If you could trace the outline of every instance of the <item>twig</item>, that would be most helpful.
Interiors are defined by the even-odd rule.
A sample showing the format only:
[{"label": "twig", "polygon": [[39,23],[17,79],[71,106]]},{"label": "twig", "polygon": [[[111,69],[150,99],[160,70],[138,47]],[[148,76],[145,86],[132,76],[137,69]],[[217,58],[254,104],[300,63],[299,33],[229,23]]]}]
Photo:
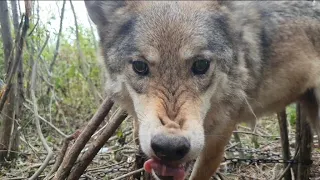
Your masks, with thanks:
[{"label": "twig", "polygon": [[[309,123],[307,121],[308,113],[307,108],[308,108],[307,104],[301,102],[297,104],[296,112],[297,111],[296,131],[297,133],[296,140],[297,144],[296,144],[299,148],[300,152],[297,158],[299,162],[306,162],[304,163],[299,163],[297,166],[297,170],[296,179],[309,179],[310,175],[310,170],[311,164],[308,163],[310,160],[312,164],[311,158],[312,154],[311,155],[312,149],[312,142],[313,144],[312,135],[312,130]],[[304,98],[310,98],[306,94]]]},{"label": "twig", "polygon": [[37,150],[36,151],[35,147],[32,146],[26,139],[22,133],[21,132],[20,137],[19,139],[28,146],[30,147],[30,148],[33,152],[36,157],[39,158]]},{"label": "twig", "polygon": [[90,139],[92,135],[103,121],[111,109],[114,103],[111,99],[107,98],[103,102],[95,114],[82,132],[68,152],[67,157],[66,155],[54,178],[55,180],[59,180],[64,179],[69,175],[70,171],[81,151],[85,146],[85,145]]},{"label": "twig", "polygon": [[216,174],[220,179],[221,180],[225,180],[224,176],[222,174],[218,172]]},{"label": "twig", "polygon": [[[288,170],[289,170],[292,165],[290,162],[287,166],[279,176],[280,177],[276,178],[276,180],[280,180],[286,175]],[[295,154],[292,159],[296,159],[297,155],[299,154],[300,150],[298,147],[295,153]]]},{"label": "twig", "polygon": [[[128,136],[128,135],[132,134],[132,131],[124,131],[123,134],[124,136]],[[114,136],[112,137],[107,141],[113,141],[118,139],[118,136]]]},{"label": "twig", "polygon": [[[111,150],[106,153],[111,153],[118,152],[119,151],[130,147],[131,148],[129,145],[128,144],[130,144],[136,140],[136,138],[133,139],[129,142],[125,144],[127,145],[125,145],[117,149]],[[132,148],[132,149],[136,149],[134,148]]]},{"label": "twig", "polygon": [[31,36],[38,25],[39,21],[40,21],[40,17],[38,15],[37,17],[37,21],[34,26],[30,31],[28,35],[29,36]]},{"label": "twig", "polygon": [[[284,110],[278,113],[277,114],[278,122],[280,130],[280,134],[282,149],[282,155],[284,160],[289,160],[290,158],[289,140],[288,135],[287,120],[286,111],[284,108]],[[291,176],[290,171],[289,172],[286,168],[285,180],[291,180]],[[286,164],[287,166],[290,164]]]},{"label": "twig", "polygon": [[97,179],[87,174],[82,175],[91,180],[95,180]]},{"label": "twig", "polygon": [[[59,129],[51,123],[38,114],[39,119],[40,119],[51,127],[55,130],[62,136],[66,138],[68,136]],[[30,111],[34,113],[34,112],[30,107],[25,104],[24,103],[24,107],[25,107],[30,110]],[[30,101],[29,103],[31,103]]]},{"label": "twig", "polygon": [[140,169],[133,171],[119,177],[112,179],[113,180],[118,180],[123,179],[130,176],[144,171],[143,167],[142,169],[141,167]]},{"label": "twig", "polygon": [[229,146],[231,147],[226,148],[225,151],[226,151],[238,145],[240,143],[234,143],[236,144]]},{"label": "twig", "polygon": [[56,48],[54,54],[53,59],[49,67],[49,72],[51,73],[53,69],[53,67],[56,61],[57,57],[59,53],[60,42],[60,38],[62,33],[63,22],[65,9],[66,1],[67,0],[63,0],[63,5],[61,11],[60,22],[59,31],[57,37]]},{"label": "twig", "polygon": [[[281,180],[287,173],[291,166],[290,162],[283,171],[276,180]],[[291,174],[289,174],[290,176],[291,178]]]},{"label": "twig", "polygon": [[[53,67],[55,63],[59,53],[60,43],[60,39],[62,32],[63,24],[64,14],[65,10],[66,0],[63,0],[63,3],[61,11],[60,22],[59,31],[57,36],[57,40],[54,54],[52,61],[50,64],[49,69],[49,78],[50,76],[51,78],[51,74],[53,70]],[[49,86],[47,92],[48,95],[50,91],[50,89],[53,87]],[[49,79],[50,82],[50,78]]]},{"label": "twig", "polygon": [[[236,142],[238,143],[240,149],[241,147],[242,149],[242,144],[239,134],[240,133],[234,132],[233,131],[233,135]],[[242,150],[240,150],[239,153],[240,158],[244,158],[244,154]]]},{"label": "twig", "polygon": [[[4,180],[24,180],[28,178],[26,177],[13,177],[15,178],[10,178]],[[43,176],[45,175],[41,175],[41,176],[38,177],[40,178],[45,177]]]},{"label": "twig", "polygon": [[96,171],[100,171],[102,169],[108,169],[109,168],[123,163],[124,162],[120,162],[113,164],[109,165],[96,167],[91,169],[87,169],[86,172],[90,172],[91,171],[95,172]]},{"label": "twig", "polygon": [[69,136],[65,138],[64,142],[63,143],[62,149],[60,151],[59,155],[56,159],[56,162],[49,173],[47,175],[45,178],[45,180],[50,179],[51,175],[55,173],[53,172],[56,172],[59,167],[60,166],[67,151],[70,141],[77,138],[79,136],[80,132],[81,131],[76,131],[76,132]]},{"label": "twig", "polygon": [[27,178],[25,177],[15,177],[13,178],[9,178],[5,180],[22,180]]},{"label": "twig", "polygon": [[[37,168],[41,167],[42,163],[36,163],[38,164],[34,164],[30,166],[28,166],[24,168],[19,168],[19,172],[22,173],[29,171],[31,170],[29,169]],[[55,163],[54,159],[53,161],[52,159],[50,162],[49,160],[49,165],[51,165]],[[25,179],[27,179],[26,177]]]},{"label": "twig", "polygon": [[71,180],[76,180],[80,178],[81,174],[82,174],[98,152],[108,140],[115,132],[122,122],[126,119],[127,115],[128,114],[123,112],[125,111],[120,111],[117,116],[113,120],[108,123],[108,125],[103,131],[100,135],[91,145],[88,149],[77,162],[76,164],[71,171],[69,177],[66,179]]},{"label": "twig", "polygon": [[[40,123],[38,111],[37,100],[35,94],[36,82],[37,72],[36,74],[37,68],[37,60],[36,60],[33,65],[31,80],[31,90],[30,90],[33,103],[35,117],[34,118],[36,126],[37,133],[40,138],[41,141],[48,154],[47,155],[44,161],[40,167],[29,179],[30,180],[35,180],[42,172],[48,165],[53,156],[53,153],[51,149],[48,145],[42,133]],[[49,37],[48,35],[45,43],[39,53],[38,57],[42,55],[41,54],[48,41]]]},{"label": "twig", "polygon": [[[108,127],[108,123],[105,124],[105,125],[95,132],[92,136],[93,137],[98,136],[96,135],[100,134],[101,130],[102,132],[103,130],[107,125]],[[109,119],[113,119],[115,115],[117,115],[120,110],[121,112],[121,108],[117,108],[112,114],[110,118],[109,116]]]},{"label": "twig", "polygon": [[268,138],[281,138],[278,136],[274,136],[270,135],[272,136],[266,135],[257,134],[253,132],[239,131],[232,131],[235,133],[249,134],[250,135],[263,137]]}]

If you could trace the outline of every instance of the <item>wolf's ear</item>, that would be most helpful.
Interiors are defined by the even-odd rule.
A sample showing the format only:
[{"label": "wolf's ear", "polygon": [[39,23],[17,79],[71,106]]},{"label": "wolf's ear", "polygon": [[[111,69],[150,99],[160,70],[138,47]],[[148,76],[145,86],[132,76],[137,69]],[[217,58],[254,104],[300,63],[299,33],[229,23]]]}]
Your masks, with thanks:
[{"label": "wolf's ear", "polygon": [[105,25],[108,24],[114,15],[115,12],[120,8],[125,6],[125,4],[126,4],[124,0],[111,1],[93,0],[84,0],[89,16],[94,23],[99,26]]}]

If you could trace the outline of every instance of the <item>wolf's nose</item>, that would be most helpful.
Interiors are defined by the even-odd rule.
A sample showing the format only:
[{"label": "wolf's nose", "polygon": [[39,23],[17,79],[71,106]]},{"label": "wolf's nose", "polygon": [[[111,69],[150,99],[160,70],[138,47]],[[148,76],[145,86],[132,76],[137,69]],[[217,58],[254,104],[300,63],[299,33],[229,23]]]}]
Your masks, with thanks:
[{"label": "wolf's nose", "polygon": [[162,160],[167,161],[175,161],[180,160],[189,152],[190,148],[190,144],[187,138],[183,137],[184,136],[170,135],[158,134],[153,137],[151,141],[151,147],[155,153],[156,156]]}]

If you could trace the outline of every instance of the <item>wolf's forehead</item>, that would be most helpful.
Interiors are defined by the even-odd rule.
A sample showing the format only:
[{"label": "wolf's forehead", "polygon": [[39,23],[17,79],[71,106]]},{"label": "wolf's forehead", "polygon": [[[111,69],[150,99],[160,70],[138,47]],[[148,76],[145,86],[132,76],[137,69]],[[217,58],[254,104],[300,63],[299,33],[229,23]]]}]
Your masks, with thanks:
[{"label": "wolf's forehead", "polygon": [[173,56],[179,56],[174,58],[185,59],[192,55],[202,47],[207,46],[207,38],[209,29],[207,25],[208,20],[210,17],[203,7],[198,5],[192,8],[193,3],[185,2],[157,2],[151,4],[147,3],[143,9],[139,13],[136,24],[136,43],[143,52],[145,52],[145,55],[152,54],[151,60],[157,61],[157,59],[170,58]]}]

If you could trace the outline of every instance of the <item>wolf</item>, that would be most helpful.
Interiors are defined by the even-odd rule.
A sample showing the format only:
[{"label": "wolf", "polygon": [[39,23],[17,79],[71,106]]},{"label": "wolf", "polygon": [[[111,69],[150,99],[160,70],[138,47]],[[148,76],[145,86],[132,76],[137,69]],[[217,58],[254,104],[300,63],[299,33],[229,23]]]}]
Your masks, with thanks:
[{"label": "wolf", "polygon": [[176,180],[186,179],[185,164],[196,158],[196,162],[189,179],[194,180],[208,180],[216,171],[223,157],[224,150],[236,125],[241,122],[255,123],[258,118],[282,110],[291,103],[298,101],[305,105],[308,118],[315,132],[319,133],[319,108],[318,103],[320,99],[320,5],[316,2],[302,1],[175,1],[84,1],[91,20],[96,24],[100,40],[100,56],[103,60],[106,73],[106,90],[109,96],[134,118],[141,149],[150,158],[145,164],[145,170],[151,173],[158,179],[169,176]]}]

